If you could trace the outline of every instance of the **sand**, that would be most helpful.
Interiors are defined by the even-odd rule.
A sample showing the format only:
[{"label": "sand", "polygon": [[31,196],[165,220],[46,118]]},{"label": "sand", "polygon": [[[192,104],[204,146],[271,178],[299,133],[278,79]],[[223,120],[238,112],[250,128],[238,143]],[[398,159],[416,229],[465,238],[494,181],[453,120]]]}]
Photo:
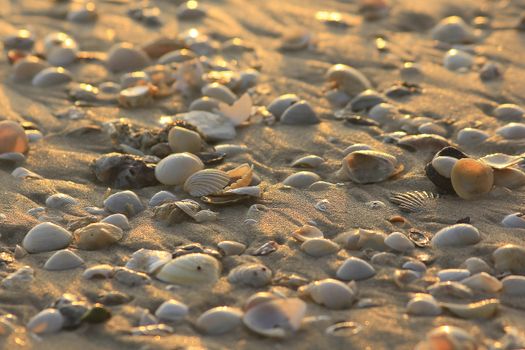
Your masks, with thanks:
[{"label": "sand", "polygon": [[[114,43],[126,41],[139,45],[159,36],[172,36],[194,26],[218,38],[240,37],[256,49],[238,57],[238,68],[257,67],[262,75],[251,92],[255,105],[265,106],[280,94],[295,93],[313,105],[322,122],[312,126],[255,123],[237,128],[237,137],[229,143],[246,145],[248,152],[227,158],[218,168],[225,169],[250,162],[261,179],[264,196],[257,202],[269,208],[253,226],[244,223],[250,203],[214,208],[220,213],[218,221],[205,223],[186,222],[169,227],[152,219],[151,208],[130,219],[132,228],[118,244],[100,251],[76,251],[89,266],[106,263],[122,267],[134,251],[144,248],[172,251],[177,245],[195,242],[214,248],[222,240],[236,240],[253,248],[273,239],[279,244],[277,251],[263,257],[244,256],[223,258],[223,275],[215,286],[165,288],[167,284],[154,279],[150,286],[128,287],[114,280],[83,280],[82,268],[57,272],[41,268],[51,253],[32,254],[1,266],[1,278],[27,264],[35,270],[35,279],[26,290],[0,290],[1,313],[13,313],[18,319],[16,332],[0,336],[3,349],[33,348],[44,349],[120,349],[231,348],[244,349],[291,348],[314,349],[411,349],[434,327],[447,324],[460,326],[488,344],[505,335],[501,325],[521,326],[525,321],[523,304],[502,304],[499,313],[488,321],[464,320],[445,313],[437,317],[416,317],[405,314],[410,292],[397,287],[391,279],[398,265],[376,266],[378,273],[374,278],[357,282],[360,299],[371,298],[376,306],[333,311],[308,301],[307,317],[329,316],[329,320],[317,319],[286,339],[270,339],[259,336],[242,327],[222,336],[203,336],[191,325],[200,314],[211,307],[223,305],[242,307],[244,300],[259,289],[234,286],[226,281],[226,272],[243,261],[261,261],[274,272],[294,272],[311,281],[335,276],[336,268],[349,256],[371,257],[371,252],[342,250],[326,257],[312,258],[301,252],[290,232],[313,220],[329,239],[354,228],[373,229],[388,233],[401,230],[387,220],[394,215],[404,215],[412,227],[432,233],[467,216],[483,235],[481,244],[444,250],[420,249],[436,258],[429,270],[429,276],[443,268],[459,267],[469,256],[478,256],[490,262],[492,250],[506,243],[523,244],[524,230],[504,228],[500,223],[503,216],[520,210],[525,196],[522,189],[494,191],[479,200],[468,201],[452,196],[443,196],[431,210],[406,215],[388,201],[390,193],[414,190],[436,191],[422,170],[432,154],[425,152],[409,152],[379,139],[375,133],[364,127],[346,124],[334,117],[334,109],[323,95],[325,71],[334,63],[344,63],[360,69],[371,81],[375,89],[381,92],[399,80],[399,69],[406,60],[417,60],[425,76],[422,93],[394,101],[395,105],[414,115],[455,120],[448,137],[454,140],[458,129],[476,125],[491,134],[504,123],[485,113],[502,102],[523,104],[523,34],[512,28],[524,6],[520,1],[493,2],[488,0],[452,1],[392,1],[390,14],[383,20],[367,22],[359,14],[357,1],[258,1],[225,0],[204,2],[209,11],[205,19],[194,21],[177,20],[174,11],[177,1],[156,1],[162,12],[163,26],[150,28],[134,21],[126,13],[129,4],[124,1],[96,1],[100,16],[94,24],[75,24],[62,19],[67,3],[38,0],[0,1],[0,33],[2,37],[26,26],[40,39],[51,31],[62,30],[73,36],[85,51],[106,51]],[[63,217],[62,225],[69,219],[86,215],[83,207],[101,206],[108,187],[95,179],[88,165],[102,154],[115,151],[108,136],[100,131],[72,137],[68,132],[82,126],[97,125],[123,116],[144,127],[159,127],[159,117],[187,111],[189,101],[176,94],[143,109],[121,109],[115,106],[85,107],[88,116],[80,120],[58,119],[56,113],[70,106],[66,85],[42,89],[10,81],[11,68],[4,56],[0,68],[0,119],[34,122],[45,138],[32,144],[24,166],[45,178],[41,180],[19,180],[10,175],[13,167],[3,166],[0,172],[0,212],[7,216],[0,226],[2,251],[9,255],[38,220],[26,211],[43,206],[46,198],[53,193],[66,193],[81,201],[77,208],[66,213],[49,209],[48,214]],[[400,176],[378,184],[360,185],[348,182],[318,192],[284,187],[279,183],[297,170],[288,166],[295,158],[312,153],[327,160],[315,171],[324,181],[339,182],[335,175],[341,164],[342,150],[353,143],[365,143],[399,158],[406,168]],[[488,84],[479,79],[477,68],[465,73],[450,72],[441,65],[445,50],[436,47],[427,30],[448,15],[460,15],[468,22],[478,15],[488,15],[494,28],[485,31],[484,39],[473,46],[478,63],[488,59],[504,66],[504,78]],[[105,291],[120,291],[133,297],[132,302],[110,308],[114,316],[106,323],[35,338],[23,329],[28,320],[67,291],[89,299]],[[188,321],[176,325],[174,334],[157,337],[128,335],[129,328],[137,326],[139,307],[154,311],[165,299],[175,298],[190,306]],[[107,72],[101,63],[73,64],[70,68],[76,81],[97,84],[110,80],[118,81],[118,76]],[[461,149],[475,157],[496,152],[523,152],[523,141],[505,141],[494,136],[481,145]],[[309,30],[316,45],[296,52],[278,51],[283,34],[296,28]],[[326,326],[342,319],[362,324],[362,332],[346,338],[325,335]],[[331,27],[314,19],[318,10],[339,11],[351,26],[345,28]],[[158,190],[171,190],[182,198],[188,197],[182,190],[163,185],[135,190],[145,204]],[[387,39],[389,52],[379,53],[373,41],[378,35]],[[366,205],[370,201],[382,201],[386,207],[373,210]],[[326,212],[313,207],[320,199],[329,201]]]}]

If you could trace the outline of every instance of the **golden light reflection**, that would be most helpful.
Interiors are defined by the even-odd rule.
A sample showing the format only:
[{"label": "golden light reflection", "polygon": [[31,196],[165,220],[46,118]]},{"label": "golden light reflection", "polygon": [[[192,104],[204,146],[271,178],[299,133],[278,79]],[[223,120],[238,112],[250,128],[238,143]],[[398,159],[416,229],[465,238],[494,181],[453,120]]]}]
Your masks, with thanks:
[{"label": "golden light reflection", "polygon": [[165,125],[172,122],[173,121],[172,117],[168,116],[162,116],[159,118],[159,122],[161,125]]},{"label": "golden light reflection", "polygon": [[191,0],[187,2],[186,5],[188,9],[196,9],[198,6],[198,2],[194,0]]}]

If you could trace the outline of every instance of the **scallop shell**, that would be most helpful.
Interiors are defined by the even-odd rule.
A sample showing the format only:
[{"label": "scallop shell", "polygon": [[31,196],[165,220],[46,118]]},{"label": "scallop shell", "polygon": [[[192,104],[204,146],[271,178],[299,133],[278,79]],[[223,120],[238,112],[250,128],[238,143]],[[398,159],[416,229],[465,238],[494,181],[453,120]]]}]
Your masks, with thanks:
[{"label": "scallop shell", "polygon": [[342,162],[342,167],[339,173],[341,177],[348,179],[360,184],[374,183],[383,181],[397,174],[403,170],[403,166],[397,164],[397,159],[393,156],[386,153],[369,150],[363,150],[361,151],[355,151],[347,155]]},{"label": "scallop shell", "polygon": [[125,266],[130,269],[151,274],[158,270],[162,266],[172,260],[172,254],[168,252],[164,251],[157,250],[153,250],[141,248],[133,253],[128,261]]},{"label": "scallop shell", "polygon": [[311,256],[316,257],[320,257],[328,255],[333,254],[339,251],[340,249],[339,245],[327,239],[323,238],[311,238],[313,239],[308,239],[301,244],[301,250]]},{"label": "scallop shell", "polygon": [[517,245],[508,244],[498,248],[494,251],[493,256],[494,261],[496,270],[501,273],[506,272],[510,272],[516,274],[525,274],[525,248]]},{"label": "scallop shell", "polygon": [[84,264],[83,259],[73,252],[67,249],[65,250],[60,250],[55,253],[48,259],[44,265],[44,269],[49,270],[55,271],[72,269],[80,266]]},{"label": "scallop shell", "polygon": [[187,178],[184,184],[184,190],[192,196],[197,197],[209,195],[214,194],[219,192],[229,183],[230,179],[229,175],[225,172],[220,170],[214,169],[205,169],[196,172]]},{"label": "scallop shell", "polygon": [[350,257],[343,262],[337,270],[336,274],[337,278],[344,280],[364,280],[373,277],[376,273],[375,268],[367,262],[359,258],[355,257]]},{"label": "scallop shell", "polygon": [[204,168],[204,165],[198,157],[190,153],[185,152],[183,153],[175,153],[161,160],[157,165],[155,169],[155,176],[160,182],[166,185],[176,185],[183,184],[191,175]]},{"label": "scallop shell", "polygon": [[112,278],[112,277],[114,273],[114,267],[110,265],[106,264],[102,264],[100,265],[96,265],[86,269],[82,274],[83,278],[87,279],[100,278]]},{"label": "scallop shell", "polygon": [[280,119],[285,110],[289,108],[292,105],[300,101],[300,99],[297,95],[293,94],[287,94],[278,97],[269,104],[267,108],[270,113],[278,120]]},{"label": "scallop shell", "polygon": [[425,294],[419,293],[414,296],[407,304],[407,313],[414,315],[423,316],[435,316],[440,315],[442,311],[441,307],[433,297],[432,295]]},{"label": "scallop shell", "polygon": [[320,121],[316,113],[309,103],[303,100],[300,100],[289,107],[284,111],[282,115],[280,120],[282,124],[297,125],[306,125],[319,123]]},{"label": "scallop shell", "polygon": [[469,224],[457,224],[450,226],[446,227],[437,232],[432,239],[432,245],[439,248],[464,246],[471,245],[478,243],[481,239],[478,229],[473,226]]},{"label": "scallop shell", "polygon": [[221,268],[219,262],[214,258],[209,255],[200,253],[192,253],[175,258],[166,264],[157,272],[156,277],[160,280],[165,282],[185,285],[200,284],[213,284],[218,280]]},{"label": "scallop shell", "polygon": [[322,305],[330,309],[346,309],[351,307],[357,298],[357,288],[355,284],[348,285],[340,281],[330,278],[313,282],[298,289],[300,294],[307,295],[318,304]]},{"label": "scallop shell", "polygon": [[44,222],[34,227],[27,233],[22,242],[22,246],[30,253],[36,253],[56,250],[67,247],[72,240],[72,236],[70,232],[55,224],[48,222]]},{"label": "scallop shell", "polygon": [[123,236],[123,231],[119,227],[105,223],[94,223],[79,229],[74,232],[76,243],[79,249],[88,250],[95,250],[102,249],[119,241]]},{"label": "scallop shell", "polygon": [[309,225],[303,225],[303,226],[299,228],[292,232],[292,236],[297,240],[301,242],[304,242],[311,239],[320,239],[324,238],[324,236],[323,232],[318,229],[317,227]]},{"label": "scallop shell", "polygon": [[64,323],[64,318],[60,312],[55,309],[49,308],[43,310],[36,315],[31,318],[27,324],[27,328],[30,332],[38,334],[46,334],[55,333],[61,330]]},{"label": "scallop shell", "polygon": [[330,68],[327,72],[325,77],[327,81],[335,87],[346,92],[350,96],[354,96],[367,89],[373,88],[370,82],[361,72],[354,68],[343,64],[336,64]]},{"label": "scallop shell", "polygon": [[285,299],[277,299],[261,303],[254,306],[247,310],[243,317],[243,323],[251,330],[264,336],[281,338],[285,337],[290,333],[296,331],[300,328],[302,320],[306,312],[306,304],[298,298],[289,298]]},{"label": "scallop shell", "polygon": [[318,156],[314,155],[308,155],[298,159],[293,162],[292,162],[291,166],[295,167],[308,168],[316,168],[323,164],[325,161],[324,159]]},{"label": "scallop shell", "polygon": [[410,192],[396,193],[392,194],[390,198],[391,202],[398,205],[401,210],[405,212],[420,212],[425,210],[429,208],[440,196],[432,192],[424,191],[408,191]]},{"label": "scallop shell", "polygon": [[468,304],[442,303],[441,306],[457,316],[468,319],[484,319],[491,318],[497,312],[499,305],[499,300],[495,299],[488,299]]},{"label": "scallop shell", "polygon": [[473,275],[462,280],[461,279],[461,283],[467,286],[473,290],[485,293],[496,293],[502,289],[502,284],[499,280],[485,272],[481,272]]},{"label": "scallop shell", "polygon": [[131,229],[128,219],[125,215],[121,214],[113,214],[106,217],[102,220],[99,222],[110,224],[118,227],[123,230],[127,230]]},{"label": "scallop shell", "polygon": [[229,185],[224,189],[227,190],[243,187],[246,187],[250,185],[252,181],[253,177],[253,166],[245,163],[227,172],[228,176],[230,177],[230,181]]},{"label": "scallop shell", "polygon": [[17,122],[5,120],[0,122],[0,154],[11,152],[25,153],[29,150],[28,139],[26,134],[23,128]]},{"label": "scallop shell", "polygon": [[72,79],[72,74],[67,70],[61,67],[49,67],[40,71],[33,77],[32,81],[32,85],[38,87],[47,87],[51,86],[58,85],[70,82]]},{"label": "scallop shell", "polygon": [[235,284],[240,284],[253,287],[261,287],[267,285],[271,282],[272,272],[269,268],[264,265],[257,263],[248,263],[236,267],[229,272],[228,277],[228,282]]},{"label": "scallop shell", "polygon": [[196,326],[203,332],[206,334],[215,335],[223,334],[231,331],[241,324],[243,313],[240,309],[226,306],[219,306],[208,310],[199,316],[196,322]]},{"label": "scallop shell", "polygon": [[181,321],[187,316],[189,309],[187,305],[179,301],[171,299],[164,302],[159,306],[155,312],[155,316],[159,318],[160,321],[174,322]]}]

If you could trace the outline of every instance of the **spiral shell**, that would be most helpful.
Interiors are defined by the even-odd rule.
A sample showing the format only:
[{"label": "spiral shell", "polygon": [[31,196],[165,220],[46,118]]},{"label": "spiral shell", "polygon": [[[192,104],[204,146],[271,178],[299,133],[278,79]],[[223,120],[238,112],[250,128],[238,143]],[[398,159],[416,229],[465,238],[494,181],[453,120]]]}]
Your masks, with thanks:
[{"label": "spiral shell", "polygon": [[184,190],[192,196],[197,197],[204,196],[217,193],[221,191],[230,181],[230,176],[225,172],[220,170],[214,169],[205,169],[197,172],[193,174],[185,181],[184,186]]},{"label": "spiral shell", "polygon": [[160,269],[156,276],[160,280],[166,282],[186,285],[199,284],[213,284],[218,280],[221,268],[219,262],[214,258],[209,255],[200,253],[193,253],[178,257],[169,262]]}]

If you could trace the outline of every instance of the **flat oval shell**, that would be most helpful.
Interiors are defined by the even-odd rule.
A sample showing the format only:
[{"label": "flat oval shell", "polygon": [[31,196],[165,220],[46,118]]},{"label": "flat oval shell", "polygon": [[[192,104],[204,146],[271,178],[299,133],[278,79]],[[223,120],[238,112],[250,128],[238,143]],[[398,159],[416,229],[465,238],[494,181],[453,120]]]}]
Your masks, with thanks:
[{"label": "flat oval shell", "polygon": [[437,232],[431,241],[432,245],[439,248],[450,247],[457,247],[471,245],[478,243],[481,239],[478,229],[473,226],[469,224],[458,224],[446,227]]},{"label": "flat oval shell", "polygon": [[330,309],[346,309],[351,307],[357,299],[357,294],[356,290],[351,288],[346,284],[336,279],[327,279],[316,281],[300,288],[299,293],[308,295],[317,303]]},{"label": "flat oval shell", "polygon": [[373,277],[376,273],[375,269],[367,262],[359,258],[355,257],[350,257],[341,264],[336,273],[337,278],[344,280],[364,280]]},{"label": "flat oval shell", "polygon": [[336,253],[340,249],[339,245],[327,239],[321,238],[311,238],[313,239],[308,239],[301,244],[301,250],[311,256],[316,257],[320,257]]},{"label": "flat oval shell", "polygon": [[226,306],[219,306],[208,310],[199,316],[196,322],[197,327],[206,334],[214,335],[223,334],[231,331],[241,324],[243,313],[240,309]]},{"label": "flat oval shell", "polygon": [[220,263],[214,258],[209,255],[200,253],[190,253],[192,254],[183,255],[172,260],[165,265],[157,272],[156,277],[160,280],[165,282],[185,285],[200,284],[213,284],[218,280],[220,271]]},{"label": "flat oval shell", "polygon": [[229,272],[228,277],[228,282],[236,284],[240,284],[253,287],[261,287],[266,285],[271,282],[272,272],[269,268],[264,265],[256,263],[248,263],[236,267]]},{"label": "flat oval shell", "polygon": [[171,322],[175,322],[183,320],[187,316],[189,309],[187,305],[179,301],[171,299],[164,302],[159,306],[155,312],[155,316],[159,318],[159,320],[164,321]]},{"label": "flat oval shell", "polygon": [[71,233],[58,225],[48,222],[44,222],[32,228],[23,239],[22,244],[23,248],[27,250],[30,253],[36,253],[57,250],[68,246],[72,239]]},{"label": "flat oval shell", "polygon": [[500,302],[496,299],[488,299],[468,304],[464,304],[442,303],[441,305],[455,315],[462,318],[471,319],[484,319],[491,318],[495,314],[499,307]]},{"label": "flat oval shell", "polygon": [[321,180],[320,176],[315,173],[307,171],[302,171],[288,176],[283,182],[284,185],[293,187],[298,188],[305,188],[309,186],[313,183],[317,181]]},{"label": "flat oval shell", "polygon": [[106,210],[113,213],[119,213],[124,214],[128,216],[133,216],[138,213],[144,210],[144,206],[138,197],[134,192],[127,190],[129,191],[121,191],[113,194],[106,198],[103,203]]}]

